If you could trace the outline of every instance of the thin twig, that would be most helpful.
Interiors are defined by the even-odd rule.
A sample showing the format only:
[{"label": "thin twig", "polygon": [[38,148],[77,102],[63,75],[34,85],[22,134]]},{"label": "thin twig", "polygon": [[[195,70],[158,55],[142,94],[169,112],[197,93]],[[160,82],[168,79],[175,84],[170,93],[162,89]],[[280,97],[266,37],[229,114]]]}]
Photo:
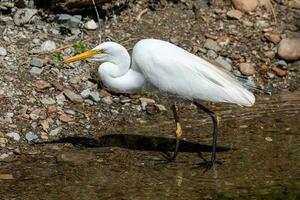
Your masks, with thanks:
[{"label": "thin twig", "polygon": [[149,8],[147,8],[143,10],[137,15],[136,20],[139,21],[143,15],[147,13],[148,9]]},{"label": "thin twig", "polygon": [[97,7],[94,0],[92,0],[93,5],[95,10],[98,22],[98,26],[99,34],[100,44],[101,42],[101,25],[100,18]]}]

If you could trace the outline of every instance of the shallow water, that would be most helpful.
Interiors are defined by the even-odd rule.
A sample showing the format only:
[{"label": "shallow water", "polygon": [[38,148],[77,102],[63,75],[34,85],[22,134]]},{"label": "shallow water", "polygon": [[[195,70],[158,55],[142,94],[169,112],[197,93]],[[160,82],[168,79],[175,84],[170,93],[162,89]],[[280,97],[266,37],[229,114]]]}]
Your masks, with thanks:
[{"label": "shallow water", "polygon": [[253,108],[242,108],[228,105],[221,108],[219,112],[221,119],[217,159],[223,163],[208,170],[199,167],[198,163],[203,162],[199,155],[209,160],[211,151],[210,120],[206,115],[200,114],[194,109],[189,108],[180,112],[184,133],[179,152],[176,162],[166,162],[162,152],[172,151],[174,142],[173,136],[174,126],[171,116],[156,115],[145,122],[137,124],[127,129],[126,133],[110,132],[99,138],[65,138],[53,143],[33,145],[36,149],[44,151],[40,154],[31,153],[19,156],[15,161],[8,163],[0,163],[1,174],[12,174],[14,178],[10,180],[0,180],[0,199],[89,199],[273,199],[300,199],[300,98],[300,92],[289,93],[285,92],[273,97],[261,97]]}]

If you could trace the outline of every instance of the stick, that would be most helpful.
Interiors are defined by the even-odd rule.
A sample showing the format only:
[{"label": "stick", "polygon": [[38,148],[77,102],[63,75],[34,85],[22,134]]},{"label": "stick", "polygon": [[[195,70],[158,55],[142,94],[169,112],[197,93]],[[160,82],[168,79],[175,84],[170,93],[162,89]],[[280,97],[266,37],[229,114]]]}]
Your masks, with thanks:
[{"label": "stick", "polygon": [[96,6],[95,2],[96,1],[92,0],[93,5],[95,10],[98,22],[98,26],[99,26],[98,28],[99,32],[99,36],[98,34],[100,41],[101,44],[101,27],[100,18],[97,7]]}]

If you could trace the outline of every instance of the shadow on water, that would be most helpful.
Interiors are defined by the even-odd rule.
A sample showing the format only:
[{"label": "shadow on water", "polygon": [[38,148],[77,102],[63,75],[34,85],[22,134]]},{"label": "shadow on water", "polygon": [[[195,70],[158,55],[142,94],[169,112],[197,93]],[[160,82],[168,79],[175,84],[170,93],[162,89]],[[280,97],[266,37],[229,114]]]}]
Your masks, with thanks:
[{"label": "shadow on water", "polygon": [[[107,147],[117,147],[129,149],[134,150],[147,151],[151,151],[168,152],[174,150],[176,140],[168,138],[162,137],[146,136],[142,135],[130,134],[108,134],[110,135],[105,135],[99,138],[98,140],[96,139],[84,137],[67,137],[45,143],[70,143],[75,146],[82,147],[94,148]],[[211,152],[212,147],[209,145],[203,145],[196,143],[180,140],[179,152]],[[217,151],[221,152],[230,150],[230,148],[222,147],[217,147]]]}]

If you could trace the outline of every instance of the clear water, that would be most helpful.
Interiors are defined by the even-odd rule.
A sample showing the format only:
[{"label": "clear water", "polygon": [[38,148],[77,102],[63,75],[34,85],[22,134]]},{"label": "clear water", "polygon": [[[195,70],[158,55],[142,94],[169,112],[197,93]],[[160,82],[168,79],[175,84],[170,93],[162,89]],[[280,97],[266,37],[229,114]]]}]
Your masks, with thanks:
[{"label": "clear water", "polygon": [[188,107],[180,113],[184,130],[184,136],[176,162],[166,162],[162,152],[171,151],[174,147],[174,125],[172,119],[169,115],[155,115],[144,121],[128,127],[125,132],[113,132],[103,133],[103,137],[97,138],[68,138],[55,143],[34,145],[33,148],[42,153],[21,155],[15,161],[8,163],[0,163],[0,173],[11,174],[15,177],[11,180],[0,180],[0,199],[78,199],[82,200],[103,199],[229,199],[300,199],[300,92],[281,94],[275,97],[260,97],[254,108],[245,108],[225,106],[218,112],[222,118],[218,143],[218,159],[224,163],[216,166],[209,170],[205,170],[196,164],[203,161],[200,157],[200,152],[203,157],[209,159],[211,150],[210,121],[206,115],[198,113],[195,109]]}]

